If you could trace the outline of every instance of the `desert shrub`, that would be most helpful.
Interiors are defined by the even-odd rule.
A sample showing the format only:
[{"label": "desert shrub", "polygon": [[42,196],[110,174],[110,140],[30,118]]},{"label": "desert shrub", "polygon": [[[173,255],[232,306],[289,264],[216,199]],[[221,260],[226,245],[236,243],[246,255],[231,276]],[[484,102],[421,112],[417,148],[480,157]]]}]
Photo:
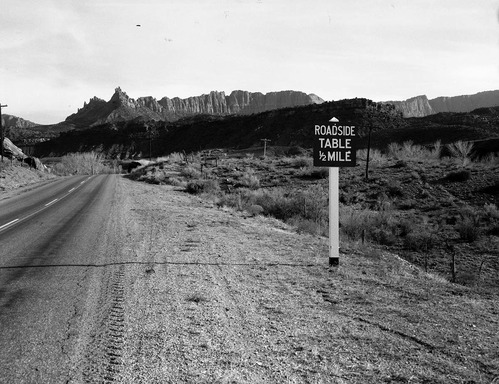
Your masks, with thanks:
[{"label": "desert shrub", "polygon": [[455,171],[448,173],[444,178],[444,180],[452,182],[463,182],[469,180],[471,177],[471,172],[466,169],[462,169],[464,170]]},{"label": "desert shrub", "polygon": [[401,197],[405,194],[404,193],[403,189],[399,182],[392,180],[390,181],[389,181],[386,187],[386,192],[388,196],[393,197]]},{"label": "desert shrub", "polygon": [[372,217],[373,212],[366,210],[356,210],[350,207],[344,207],[340,212],[340,227],[342,232],[351,239],[354,240],[360,239],[367,229]]},{"label": "desert shrub", "polygon": [[202,194],[200,193],[215,194],[220,191],[220,187],[218,181],[214,180],[205,180],[197,179],[199,180],[194,180],[188,183],[186,187],[186,192],[193,194]]},{"label": "desert shrub", "polygon": [[313,159],[310,158],[305,156],[301,156],[292,160],[292,161],[290,165],[295,168],[304,168],[311,167],[313,164]]},{"label": "desert shrub", "polygon": [[310,174],[311,178],[318,179],[323,179],[328,178],[329,174],[329,169],[326,167],[320,167],[316,168],[313,168]]},{"label": "desert shrub", "polygon": [[396,169],[403,168],[404,168],[408,167],[409,163],[408,165],[407,161],[403,160],[398,160],[393,167],[394,168],[398,168]]},{"label": "desert shrub", "polygon": [[327,226],[324,226],[319,223],[309,219],[306,219],[300,216],[296,216],[286,221],[291,225],[295,227],[298,233],[307,233],[315,235],[327,235],[327,230],[328,230]]},{"label": "desert shrub", "polygon": [[225,206],[232,207],[240,211],[241,210],[243,209],[243,206],[241,194],[241,190],[240,190],[236,193],[226,193],[222,194],[218,200],[217,205],[221,207]]},{"label": "desert shrub", "polygon": [[247,208],[248,213],[249,213],[254,216],[262,214],[264,211],[263,207],[260,206],[255,204],[256,205],[252,205]]},{"label": "desert shrub", "polygon": [[485,204],[484,207],[484,212],[487,218],[494,220],[495,219],[499,219],[499,210],[496,204]]},{"label": "desert shrub", "polygon": [[448,149],[452,156],[461,161],[463,166],[470,161],[470,157],[474,147],[473,143],[469,142],[461,141],[461,140],[447,145]]},{"label": "desert shrub", "polygon": [[433,148],[429,149],[424,147],[420,145],[416,145],[411,141],[406,141],[401,144],[395,143],[390,143],[387,148],[387,152],[389,156],[397,160],[404,160],[425,161],[439,159],[441,155],[442,147],[441,143],[442,142],[438,141],[433,144]]},{"label": "desert shrub", "polygon": [[438,140],[433,144],[433,148],[434,149],[430,150],[430,157],[437,160],[438,159],[440,159],[442,153],[442,149],[443,147],[440,140]]},{"label": "desert shrub", "polygon": [[242,185],[251,189],[258,189],[260,186],[260,181],[259,179],[252,170],[245,172],[239,179],[239,181]]},{"label": "desert shrub", "polygon": [[306,153],[306,150],[302,148],[297,146],[292,146],[294,147],[290,147],[286,152],[286,155],[291,156],[297,156]]},{"label": "desert shrub", "polygon": [[186,165],[188,166],[183,167],[180,172],[183,177],[191,179],[196,179],[200,177],[201,176],[201,172],[196,168],[190,165]]},{"label": "desert shrub", "polygon": [[295,199],[281,189],[276,189],[269,191],[259,191],[251,196],[253,200],[254,204],[262,206],[266,215],[270,215],[278,219],[284,220],[284,221],[300,214],[300,209],[297,205]]},{"label": "desert shrub", "polygon": [[[381,151],[377,149],[371,148],[369,152],[369,163],[372,165],[381,165],[385,163],[386,163],[387,158]],[[357,151],[356,156],[358,159],[363,160],[367,160],[367,149],[362,149]]]},{"label": "desert shrub", "polygon": [[427,231],[419,231],[415,232],[410,232],[405,236],[403,244],[405,249],[406,249],[418,252],[427,252],[433,248],[436,244],[436,240],[434,236],[431,232]]},{"label": "desert shrub", "polygon": [[474,212],[470,211],[466,211],[461,213],[461,217],[460,221],[456,225],[456,229],[460,236],[462,240],[469,243],[474,242],[479,239],[481,233],[480,222],[480,218],[478,214]]},{"label": "desert shrub", "polygon": [[378,212],[367,210],[356,210],[350,207],[344,207],[340,213],[340,227],[342,232],[352,240],[356,240],[360,239],[364,236],[368,239],[380,244],[387,245],[392,245],[397,241],[398,224],[390,212]]},{"label": "desert shrub", "polygon": [[398,143],[392,142],[393,143],[389,143],[387,147],[387,152],[389,156],[393,158],[398,159],[399,153],[401,149],[401,147]]},{"label": "desert shrub", "polygon": [[398,209],[403,210],[408,210],[416,208],[418,205],[416,200],[410,199],[407,199],[399,201],[397,205]]},{"label": "desert shrub", "polygon": [[490,153],[488,154],[482,158],[481,158],[480,162],[485,165],[493,167],[499,165],[499,153]]},{"label": "desert shrub", "polygon": [[52,169],[53,173],[60,175],[89,174],[97,174],[105,172],[108,168],[104,164],[104,158],[102,155],[95,152],[89,152],[85,153],[71,153],[62,157],[60,162],[54,165]]},{"label": "desert shrub", "polygon": [[414,232],[415,228],[415,224],[414,221],[410,220],[401,220],[398,224],[398,232],[399,236],[404,237]]},{"label": "desert shrub", "polygon": [[176,163],[180,163],[184,161],[185,157],[185,156],[183,153],[175,152],[168,155],[167,159],[172,162]]},{"label": "desert shrub", "polygon": [[165,181],[168,183],[174,186],[180,186],[185,187],[187,186],[186,182],[183,181],[177,177],[173,176],[171,176]]},{"label": "desert shrub", "polygon": [[382,245],[386,245],[388,246],[393,245],[397,242],[397,238],[395,234],[388,228],[376,228],[376,227],[371,229],[369,233],[369,238],[375,242]]},{"label": "desert shrub", "polygon": [[303,169],[301,172],[300,171],[297,175],[297,176],[308,179],[313,179],[315,180],[324,179],[328,178],[329,174],[329,168],[325,167],[311,167]]}]

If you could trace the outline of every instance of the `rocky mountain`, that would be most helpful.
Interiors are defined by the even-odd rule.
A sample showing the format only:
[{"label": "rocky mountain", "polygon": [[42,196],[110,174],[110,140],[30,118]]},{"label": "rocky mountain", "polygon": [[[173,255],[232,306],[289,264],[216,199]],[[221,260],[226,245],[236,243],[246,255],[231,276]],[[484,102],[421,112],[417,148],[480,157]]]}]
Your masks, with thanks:
[{"label": "rocky mountain", "polygon": [[404,117],[422,117],[442,112],[468,112],[480,108],[486,108],[499,106],[499,90],[487,91],[471,95],[466,95],[451,97],[438,97],[434,99],[429,99],[424,95],[411,98],[404,101],[387,101],[386,103],[392,104],[403,113]]},{"label": "rocky mountain", "polygon": [[12,115],[2,113],[2,126],[7,129],[10,128],[22,128],[22,129],[35,127],[41,125]]},{"label": "rocky mountain", "polygon": [[70,115],[63,124],[69,124],[77,128],[83,128],[108,123],[138,119],[144,120],[169,121],[175,121],[185,117],[208,114],[221,116],[235,114],[251,114],[276,109],[314,104],[319,104],[325,101],[313,94],[308,95],[302,92],[290,91],[271,92],[266,94],[256,92],[234,91],[227,95],[223,92],[213,91],[208,94],[182,99],[177,97],[173,98],[164,97],[158,100],[150,96],[146,97],[141,97],[136,100],[130,97],[118,87],[109,101],[94,97],[74,114]]}]

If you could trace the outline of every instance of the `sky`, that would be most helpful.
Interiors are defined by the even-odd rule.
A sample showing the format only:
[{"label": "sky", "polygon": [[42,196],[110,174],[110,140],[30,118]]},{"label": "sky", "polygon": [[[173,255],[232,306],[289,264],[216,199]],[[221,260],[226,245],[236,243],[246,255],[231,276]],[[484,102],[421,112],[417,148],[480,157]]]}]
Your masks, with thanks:
[{"label": "sky", "polygon": [[430,98],[468,94],[499,89],[499,0],[3,0],[0,15],[0,100],[3,112],[42,124],[52,124],[62,121],[94,96],[108,101],[118,86],[134,99],[144,96],[184,98],[219,91],[243,90],[262,93],[285,90],[293,90],[316,94],[326,101],[362,97],[376,101],[401,100],[424,94]]}]

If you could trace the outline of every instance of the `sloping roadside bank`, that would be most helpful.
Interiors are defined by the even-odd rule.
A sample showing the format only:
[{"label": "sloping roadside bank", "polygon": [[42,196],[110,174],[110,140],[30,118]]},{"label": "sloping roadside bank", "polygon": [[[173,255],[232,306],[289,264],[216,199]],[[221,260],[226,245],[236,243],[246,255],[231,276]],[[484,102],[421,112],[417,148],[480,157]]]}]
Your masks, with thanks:
[{"label": "sloping roadside bank", "polygon": [[19,194],[36,187],[52,181],[58,177],[53,174],[32,169],[27,166],[11,165],[4,161],[4,165],[0,165],[0,200]]},{"label": "sloping roadside bank", "polygon": [[353,246],[341,258],[340,270],[328,270],[327,265],[327,239],[297,234],[278,221],[262,217],[246,218],[239,212],[221,209],[172,187],[146,184],[121,178],[119,182],[128,190],[123,206],[128,216],[126,241],[136,258],[125,268],[124,304],[125,340],[120,360],[120,381],[126,383],[147,382],[204,383],[312,382],[325,383],[407,382],[457,383],[462,382],[489,383],[499,376],[499,361],[496,354],[499,344],[497,334],[499,306],[497,296],[484,297],[474,291],[426,274],[391,254]]}]

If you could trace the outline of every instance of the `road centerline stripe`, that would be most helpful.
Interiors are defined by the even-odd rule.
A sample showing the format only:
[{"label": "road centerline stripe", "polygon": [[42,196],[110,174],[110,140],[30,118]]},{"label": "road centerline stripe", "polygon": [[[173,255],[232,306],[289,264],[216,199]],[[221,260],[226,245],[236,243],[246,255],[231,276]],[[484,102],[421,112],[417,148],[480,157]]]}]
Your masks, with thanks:
[{"label": "road centerline stripe", "polygon": [[49,206],[57,202],[58,201],[65,199],[74,190],[79,189],[84,182],[92,178],[92,176],[91,176],[86,179],[82,181],[79,185],[73,188],[62,196],[51,201],[39,209],[25,216],[11,221],[1,226],[0,227],[0,232],[1,232],[17,222],[22,222],[30,218],[43,211]]},{"label": "road centerline stripe", "polygon": [[50,202],[46,204],[45,203],[45,207],[46,207],[54,203],[60,199],[57,198],[55,199]]}]

